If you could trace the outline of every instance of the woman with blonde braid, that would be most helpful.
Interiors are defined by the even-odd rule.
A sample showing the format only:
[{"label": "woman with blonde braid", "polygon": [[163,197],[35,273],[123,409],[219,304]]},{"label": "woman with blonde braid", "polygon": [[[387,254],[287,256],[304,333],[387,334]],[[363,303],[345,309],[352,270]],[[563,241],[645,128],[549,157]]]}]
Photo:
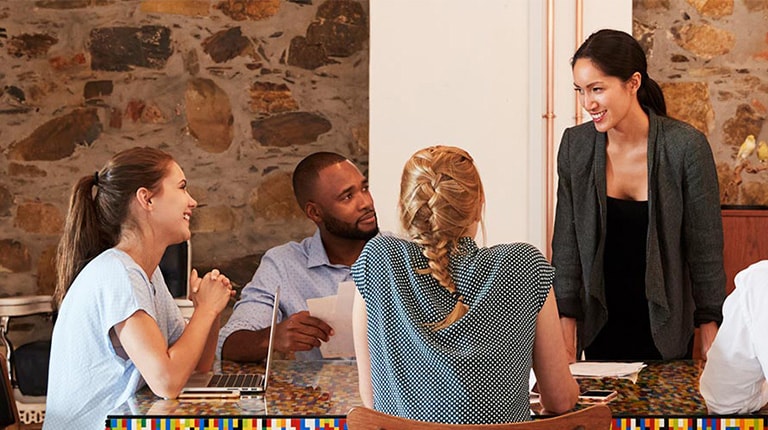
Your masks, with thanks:
[{"label": "woman with blonde braid", "polygon": [[498,423],[529,420],[529,377],[531,367],[535,372],[543,406],[556,414],[572,409],[577,399],[578,386],[570,374],[551,284],[555,271],[535,247],[522,242],[479,248],[473,239],[482,220],[484,201],[483,187],[472,157],[459,147],[435,146],[417,151],[405,165],[402,175],[400,197],[400,220],[408,240],[381,235],[370,240],[352,268],[352,275],[359,292],[353,313],[354,339],[358,365],[361,396],[365,405],[386,413],[418,420],[451,423]]}]

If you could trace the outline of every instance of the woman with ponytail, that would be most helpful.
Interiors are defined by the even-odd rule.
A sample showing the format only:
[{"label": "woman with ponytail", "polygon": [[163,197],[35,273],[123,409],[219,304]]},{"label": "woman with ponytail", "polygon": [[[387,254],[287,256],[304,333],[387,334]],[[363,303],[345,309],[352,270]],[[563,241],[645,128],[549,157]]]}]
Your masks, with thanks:
[{"label": "woman with ponytail", "polygon": [[588,360],[637,360],[691,358],[694,328],[699,326],[703,359],[722,319],[721,309],[725,294],[722,227],[717,175],[712,152],[706,137],[692,126],[666,116],[666,106],[660,86],[648,76],[645,52],[630,34],[614,30],[601,30],[591,35],[577,50],[571,62],[575,89],[584,109],[593,120],[565,130],[558,152],[558,193],[552,249],[556,271],[554,285],[569,359],[574,362],[583,349]]},{"label": "woman with ponytail", "polygon": [[59,310],[53,333],[44,429],[104,429],[107,413],[121,404],[146,383],[157,396],[175,398],[193,371],[209,371],[212,367],[219,325],[219,315],[233,294],[229,280],[215,269],[201,278],[194,269],[189,277],[195,306],[190,322],[186,323],[167,288],[158,266],[167,246],[190,239],[190,217],[197,204],[187,191],[187,181],[182,170],[168,153],[147,147],[128,149],[117,154],[99,171],[78,179],[72,194],[64,233],[58,248],[55,300]]},{"label": "woman with ponytail", "polygon": [[578,395],[578,386],[570,374],[552,289],[553,269],[539,251],[529,244],[517,243],[479,248],[473,240],[482,221],[484,203],[483,187],[472,157],[459,147],[435,146],[417,151],[405,165],[401,179],[400,220],[408,239],[382,235],[369,240],[352,269],[352,275],[359,292],[353,310],[353,326],[361,396],[365,405],[386,413],[418,420],[451,423],[500,423],[530,420],[529,379],[531,367],[535,372],[543,406],[556,414],[573,408]]}]

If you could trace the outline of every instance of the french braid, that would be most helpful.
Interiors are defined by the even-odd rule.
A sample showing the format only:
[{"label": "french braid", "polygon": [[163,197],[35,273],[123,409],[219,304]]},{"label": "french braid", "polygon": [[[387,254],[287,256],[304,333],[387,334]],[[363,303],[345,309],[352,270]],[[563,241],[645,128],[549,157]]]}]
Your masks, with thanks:
[{"label": "french braid", "polygon": [[410,158],[404,169],[401,184],[401,207],[400,216],[402,225],[412,240],[423,248],[423,254],[428,260],[428,267],[416,271],[421,274],[429,274],[457,300],[454,309],[441,321],[429,324],[432,329],[437,330],[447,327],[467,313],[468,307],[458,292],[449,268],[450,254],[456,250],[458,240],[474,222],[479,221],[483,199],[483,190],[478,173],[469,154],[459,148],[443,146],[434,146],[419,151]]}]

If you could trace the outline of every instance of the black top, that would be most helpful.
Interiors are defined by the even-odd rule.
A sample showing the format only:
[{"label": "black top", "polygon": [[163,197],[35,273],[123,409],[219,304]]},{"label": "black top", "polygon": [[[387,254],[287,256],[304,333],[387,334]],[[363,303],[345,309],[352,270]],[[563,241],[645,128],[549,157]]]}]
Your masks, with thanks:
[{"label": "black top", "polygon": [[605,289],[608,312],[608,319],[592,344],[585,349],[586,359],[591,360],[649,360],[662,358],[654,343],[651,333],[648,305],[645,289],[646,247],[648,224],[648,202],[616,199],[609,196],[607,200],[607,227],[604,258],[604,271]]}]

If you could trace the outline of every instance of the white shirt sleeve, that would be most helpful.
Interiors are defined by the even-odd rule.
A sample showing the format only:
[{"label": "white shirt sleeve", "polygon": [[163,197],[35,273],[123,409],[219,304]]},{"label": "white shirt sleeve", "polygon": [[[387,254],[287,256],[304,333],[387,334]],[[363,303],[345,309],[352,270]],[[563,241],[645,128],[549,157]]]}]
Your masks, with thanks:
[{"label": "white shirt sleeve", "polygon": [[736,275],[735,280],[736,289],[726,298],[723,308],[723,322],[712,346],[707,355],[707,361],[700,380],[700,391],[706,402],[709,412],[713,414],[743,414],[758,410],[768,402],[768,384],[764,373],[768,370],[768,311],[768,264],[767,260],[754,264]]}]

